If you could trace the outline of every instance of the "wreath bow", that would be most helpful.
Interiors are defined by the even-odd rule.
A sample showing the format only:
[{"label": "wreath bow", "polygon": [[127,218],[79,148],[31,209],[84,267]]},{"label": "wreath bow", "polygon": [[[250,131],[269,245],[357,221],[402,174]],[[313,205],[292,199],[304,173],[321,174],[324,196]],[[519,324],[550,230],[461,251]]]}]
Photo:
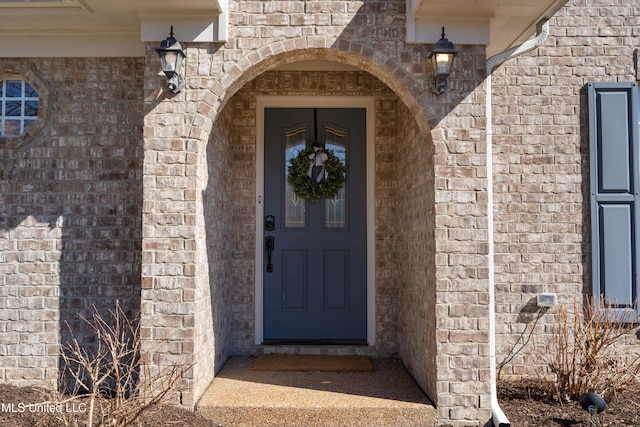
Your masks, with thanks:
[{"label": "wreath bow", "polygon": [[313,148],[314,152],[309,155],[310,163],[309,168],[307,174],[310,180],[320,183],[325,180],[325,163],[329,157],[322,147],[314,146]]}]

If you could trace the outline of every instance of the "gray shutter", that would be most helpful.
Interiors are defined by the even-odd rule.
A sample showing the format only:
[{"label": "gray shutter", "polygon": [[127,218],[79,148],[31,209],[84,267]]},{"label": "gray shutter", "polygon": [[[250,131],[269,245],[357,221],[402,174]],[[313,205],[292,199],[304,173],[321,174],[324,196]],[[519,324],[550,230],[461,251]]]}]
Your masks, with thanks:
[{"label": "gray shutter", "polygon": [[594,83],[588,85],[589,110],[591,210],[593,287],[594,296],[603,296],[622,313],[628,312],[638,296],[638,270],[639,261],[638,240],[640,175],[638,141],[638,102],[637,85],[633,83]]}]

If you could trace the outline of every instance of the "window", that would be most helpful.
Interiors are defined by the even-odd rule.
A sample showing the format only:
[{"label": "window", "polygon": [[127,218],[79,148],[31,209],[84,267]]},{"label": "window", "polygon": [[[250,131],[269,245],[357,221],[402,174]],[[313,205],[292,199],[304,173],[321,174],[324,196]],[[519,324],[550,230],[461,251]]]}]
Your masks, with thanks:
[{"label": "window", "polygon": [[595,297],[603,297],[607,306],[611,305],[613,313],[637,321],[637,303],[640,287],[639,271],[640,263],[640,161],[638,88],[636,83],[593,83],[588,85],[590,157],[590,181],[593,293]]},{"label": "window", "polygon": [[17,137],[23,134],[30,125],[38,119],[39,105],[39,96],[36,90],[27,82],[23,79],[16,77],[4,78],[0,77],[0,137]]}]

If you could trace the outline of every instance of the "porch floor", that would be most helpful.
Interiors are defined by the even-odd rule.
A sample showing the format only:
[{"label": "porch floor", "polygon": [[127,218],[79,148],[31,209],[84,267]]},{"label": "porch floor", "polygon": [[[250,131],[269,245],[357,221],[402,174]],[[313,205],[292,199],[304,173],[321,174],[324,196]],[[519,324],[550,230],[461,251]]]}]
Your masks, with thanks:
[{"label": "porch floor", "polygon": [[391,359],[373,359],[374,372],[293,372],[251,371],[252,357],[232,357],[226,363],[197,405],[196,411],[221,426],[266,427],[270,426],[291,427],[334,427],[364,426],[431,427],[435,425],[436,411],[433,405],[398,361]]}]

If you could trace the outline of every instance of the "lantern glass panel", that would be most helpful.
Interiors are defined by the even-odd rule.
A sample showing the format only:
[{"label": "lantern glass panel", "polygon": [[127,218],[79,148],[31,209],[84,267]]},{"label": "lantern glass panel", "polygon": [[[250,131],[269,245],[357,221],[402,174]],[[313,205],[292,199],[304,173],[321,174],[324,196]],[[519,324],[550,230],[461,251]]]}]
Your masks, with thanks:
[{"label": "lantern glass panel", "polygon": [[163,67],[164,71],[176,71],[177,62],[178,54],[176,51],[166,51],[164,55],[164,62]]}]

